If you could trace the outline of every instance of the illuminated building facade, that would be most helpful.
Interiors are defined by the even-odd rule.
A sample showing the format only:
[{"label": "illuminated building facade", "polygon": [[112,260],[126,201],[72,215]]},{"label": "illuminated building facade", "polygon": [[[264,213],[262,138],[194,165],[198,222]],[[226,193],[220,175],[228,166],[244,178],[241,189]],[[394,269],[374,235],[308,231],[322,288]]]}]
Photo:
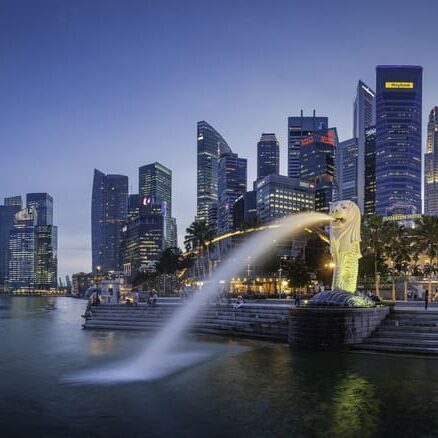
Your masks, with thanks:
[{"label": "illuminated building facade", "polygon": [[376,72],[376,195],[375,204],[376,214],[383,216],[421,213],[421,159],[422,155],[421,140],[422,96],[422,67],[416,66],[377,66]]},{"label": "illuminated building facade", "polygon": [[318,131],[325,130],[328,128],[328,117],[317,117],[315,111],[313,111],[313,116],[303,116],[303,111],[301,111],[301,116],[296,116],[288,117],[288,176],[294,178],[299,178],[301,173],[300,168],[300,153],[302,140]]},{"label": "illuminated building facade", "polygon": [[217,212],[218,220],[218,224],[217,228],[220,235],[233,229],[233,218],[234,204],[237,198],[247,191],[247,160],[239,157],[234,153],[228,152],[220,155],[218,166],[218,208]]},{"label": "illuminated building facade", "polygon": [[375,125],[375,92],[363,82],[359,80],[357,87],[353,108],[354,115],[353,118],[353,137],[357,139],[358,146],[357,159],[357,203],[362,213],[365,211],[365,180],[366,176],[365,167],[365,133],[367,128]]},{"label": "illuminated building facade", "polygon": [[284,176],[271,174],[255,182],[257,213],[261,224],[266,224],[296,212],[313,210],[314,203],[313,190],[309,183],[300,180],[296,178],[291,178]]},{"label": "illuminated building facade", "polygon": [[273,174],[279,175],[280,152],[279,143],[274,133],[263,133],[257,145],[257,180],[268,175]]},{"label": "illuminated building facade", "polygon": [[35,208],[37,215],[37,225],[40,226],[53,225],[53,198],[47,193],[30,193],[26,195],[26,208]]},{"label": "illuminated building facade", "polygon": [[424,213],[430,215],[438,215],[438,107],[434,107],[429,114],[429,120],[427,130],[427,140],[425,158],[425,170],[424,193],[425,197],[424,202]]},{"label": "illuminated building facade", "polygon": [[218,200],[218,162],[220,154],[231,153],[231,149],[223,138],[211,125],[204,121],[200,121],[197,125],[197,212],[196,219],[200,221],[202,220],[208,222],[208,212],[210,207],[217,204]]},{"label": "illuminated building facade", "polygon": [[158,162],[146,165],[139,168],[139,196],[146,197],[152,199],[153,203],[157,204],[161,204],[165,218],[165,239],[166,247],[175,247],[177,244],[172,228],[172,171]]},{"label": "illuminated building facade", "polygon": [[302,139],[300,155],[301,168],[300,179],[309,183],[313,186],[315,202],[314,205],[316,211],[325,212],[329,211],[330,204],[333,200],[335,167],[335,157],[337,145],[337,135],[335,127],[330,129],[316,132]]},{"label": "illuminated building facade", "polygon": [[17,197],[9,198],[5,198],[4,205],[0,206],[0,287],[4,286],[7,275],[8,267],[8,249],[9,235],[14,226],[14,220],[16,213],[22,209],[21,195]]},{"label": "illuminated building facade", "polygon": [[336,151],[337,155],[336,168],[337,176],[336,180],[338,185],[338,198],[342,200],[350,200],[356,203],[358,202],[358,138],[353,138],[339,143]]},{"label": "illuminated building facade", "polygon": [[42,290],[47,290],[52,288],[56,288],[57,284],[57,232],[57,227],[53,225],[40,225],[35,227],[35,288]]},{"label": "illuminated building facade", "polygon": [[375,214],[376,177],[375,175],[376,163],[376,130],[375,126],[371,126],[365,129],[365,170],[364,213],[366,215],[371,215]]},{"label": "illuminated building facade", "polygon": [[33,289],[35,286],[35,229],[37,222],[37,214],[35,208],[24,208],[15,214],[13,227],[9,234],[8,245],[8,268],[7,283],[9,288],[14,289]]},{"label": "illuminated building facade", "polygon": [[95,274],[99,265],[101,272],[114,271],[119,271],[121,268],[121,252],[122,230],[125,225],[127,218],[128,182],[128,177],[121,175],[106,175],[95,168],[94,174],[92,198],[91,220],[92,224],[92,269]]},{"label": "illuminated building facade", "polygon": [[132,276],[141,271],[152,269],[159,258],[165,246],[165,215],[163,211],[162,203],[157,204],[152,202],[151,198],[141,198],[138,208],[139,214],[127,223],[123,230],[123,269],[128,276]]}]

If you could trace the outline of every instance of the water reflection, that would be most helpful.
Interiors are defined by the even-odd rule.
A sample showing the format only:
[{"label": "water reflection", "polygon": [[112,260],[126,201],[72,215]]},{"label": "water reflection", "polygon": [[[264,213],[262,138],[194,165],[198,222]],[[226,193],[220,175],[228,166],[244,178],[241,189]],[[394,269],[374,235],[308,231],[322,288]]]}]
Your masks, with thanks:
[{"label": "water reflection", "polygon": [[375,434],[379,412],[379,403],[376,397],[375,387],[366,380],[355,373],[346,376],[338,385],[334,392],[329,414],[332,419],[332,425],[328,436],[355,437],[369,437]]}]

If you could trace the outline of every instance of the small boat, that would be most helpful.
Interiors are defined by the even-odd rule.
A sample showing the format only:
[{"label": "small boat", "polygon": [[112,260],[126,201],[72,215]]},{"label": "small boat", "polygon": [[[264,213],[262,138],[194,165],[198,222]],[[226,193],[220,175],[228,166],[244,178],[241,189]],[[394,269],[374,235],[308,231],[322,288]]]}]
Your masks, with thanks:
[{"label": "small boat", "polygon": [[51,302],[50,302],[45,305],[47,306],[45,306],[47,310],[55,310],[56,308],[56,304]]}]

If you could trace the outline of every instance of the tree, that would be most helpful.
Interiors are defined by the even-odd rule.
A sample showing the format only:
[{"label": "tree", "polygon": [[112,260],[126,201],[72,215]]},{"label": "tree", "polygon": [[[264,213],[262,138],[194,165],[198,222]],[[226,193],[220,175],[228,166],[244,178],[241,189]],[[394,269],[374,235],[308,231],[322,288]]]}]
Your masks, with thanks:
[{"label": "tree", "polygon": [[[208,246],[209,242],[213,239],[214,233],[212,229],[208,227],[206,221],[194,221],[186,230],[186,234],[184,243],[187,251],[198,252],[197,262],[198,266],[198,276],[200,275],[199,262],[204,259],[204,253],[207,252],[207,265],[209,270],[210,260]],[[202,263],[203,267],[204,269],[204,263]]]},{"label": "tree", "polygon": [[156,270],[161,274],[174,274],[180,269],[181,263],[181,249],[174,247],[176,248],[166,248],[162,253],[159,259],[156,264]]},{"label": "tree", "polygon": [[247,230],[253,228],[257,228],[261,226],[261,224],[260,220],[258,216],[252,216],[243,220],[239,226],[240,230]]},{"label": "tree", "polygon": [[414,238],[415,244],[414,249],[416,257],[417,256],[422,253],[426,254],[429,259],[431,267],[436,264],[438,255],[438,216],[433,216],[424,215],[415,222],[417,226],[414,233]]},{"label": "tree", "polygon": [[287,268],[287,278],[291,287],[295,289],[296,288],[300,289],[308,285],[311,279],[308,269],[306,265],[301,258],[294,258],[289,261]]}]

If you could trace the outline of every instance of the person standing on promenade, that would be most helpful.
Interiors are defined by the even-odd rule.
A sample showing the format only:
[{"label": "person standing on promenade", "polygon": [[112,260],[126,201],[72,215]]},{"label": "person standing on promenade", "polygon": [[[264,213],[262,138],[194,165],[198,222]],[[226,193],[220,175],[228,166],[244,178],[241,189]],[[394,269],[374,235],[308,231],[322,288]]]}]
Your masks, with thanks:
[{"label": "person standing on promenade", "polygon": [[429,309],[428,308],[429,294],[429,289],[426,289],[425,294],[425,310]]}]

